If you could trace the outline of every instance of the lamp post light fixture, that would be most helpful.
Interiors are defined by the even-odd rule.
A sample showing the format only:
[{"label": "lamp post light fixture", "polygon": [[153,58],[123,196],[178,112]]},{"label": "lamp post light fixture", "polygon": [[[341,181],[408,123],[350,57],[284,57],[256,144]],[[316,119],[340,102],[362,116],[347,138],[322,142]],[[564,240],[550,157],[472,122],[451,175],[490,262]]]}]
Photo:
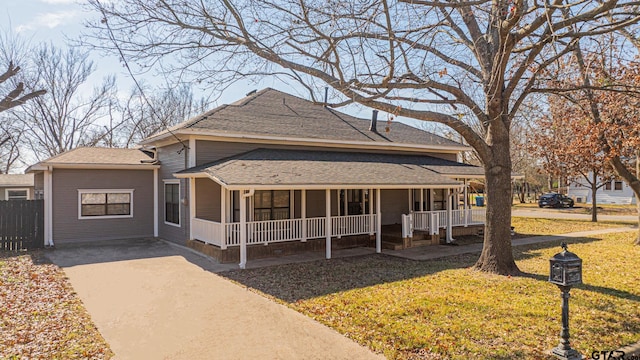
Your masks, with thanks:
[{"label": "lamp post light fixture", "polygon": [[559,345],[551,350],[551,353],[559,359],[568,360],[580,360],[584,358],[575,350],[570,347],[569,336],[569,294],[571,287],[582,283],[582,260],[575,254],[568,251],[566,242],[562,242],[561,245],[563,251],[553,256],[550,260],[550,267],[549,282],[557,285],[560,289],[562,293],[562,329],[560,335],[561,339]]}]

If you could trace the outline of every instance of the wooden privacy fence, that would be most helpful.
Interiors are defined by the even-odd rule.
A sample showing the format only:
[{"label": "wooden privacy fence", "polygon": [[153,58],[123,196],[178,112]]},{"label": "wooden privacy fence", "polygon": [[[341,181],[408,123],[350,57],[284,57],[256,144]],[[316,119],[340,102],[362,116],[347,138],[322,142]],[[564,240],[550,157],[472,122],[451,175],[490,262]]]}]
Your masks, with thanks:
[{"label": "wooden privacy fence", "polygon": [[9,201],[0,201],[0,250],[13,251],[32,249],[44,247],[44,200],[11,200]]}]

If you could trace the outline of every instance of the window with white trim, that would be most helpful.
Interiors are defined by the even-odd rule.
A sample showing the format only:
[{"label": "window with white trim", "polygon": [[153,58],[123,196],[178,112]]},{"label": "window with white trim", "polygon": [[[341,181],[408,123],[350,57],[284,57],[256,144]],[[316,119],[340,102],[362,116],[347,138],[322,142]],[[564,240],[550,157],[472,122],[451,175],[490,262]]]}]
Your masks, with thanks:
[{"label": "window with white trim", "polygon": [[614,190],[618,191],[622,191],[623,189],[623,181],[617,180],[615,180],[614,183]]},{"label": "window with white trim", "polygon": [[254,196],[254,220],[257,221],[273,220],[290,219],[290,190],[256,190]]},{"label": "window with white trim", "polygon": [[165,223],[176,226],[180,226],[180,186],[179,181],[165,181],[164,186],[164,190],[165,198],[164,196],[165,206]]},{"label": "window with white trim", "polygon": [[79,194],[79,219],[104,218],[128,218],[133,217],[133,190],[113,189],[108,190],[78,190]]},{"label": "window with white trim", "polygon": [[5,194],[5,199],[8,200],[28,200],[28,189],[6,189]]}]

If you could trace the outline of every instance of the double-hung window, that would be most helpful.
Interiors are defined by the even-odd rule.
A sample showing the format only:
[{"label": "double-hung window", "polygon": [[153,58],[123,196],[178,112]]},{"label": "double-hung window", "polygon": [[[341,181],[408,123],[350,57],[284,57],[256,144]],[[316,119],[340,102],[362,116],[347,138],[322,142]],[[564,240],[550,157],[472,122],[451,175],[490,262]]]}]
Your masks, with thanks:
[{"label": "double-hung window", "polygon": [[180,185],[179,180],[174,180],[168,181],[168,180],[164,182],[165,206],[165,223],[169,225],[180,226]]},{"label": "double-hung window", "polygon": [[101,190],[78,190],[79,196],[79,219],[110,218],[129,218],[133,217],[133,189],[117,189]]}]

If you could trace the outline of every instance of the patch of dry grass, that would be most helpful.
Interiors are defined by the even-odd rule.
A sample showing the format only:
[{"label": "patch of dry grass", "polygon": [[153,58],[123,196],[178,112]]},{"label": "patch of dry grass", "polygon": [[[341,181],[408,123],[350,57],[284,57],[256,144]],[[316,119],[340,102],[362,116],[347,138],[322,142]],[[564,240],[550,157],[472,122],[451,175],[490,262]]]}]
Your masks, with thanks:
[{"label": "patch of dry grass", "polygon": [[0,358],[5,359],[107,359],[113,356],[111,350],[94,325],[82,303],[76,295],[61,269],[53,264],[43,263],[42,252],[32,252],[20,255],[10,254],[0,252]]},{"label": "patch of dry grass", "polygon": [[[558,344],[561,312],[559,290],[548,282],[548,259],[560,250],[557,246],[538,244],[514,249],[519,268],[529,275],[520,277],[506,277],[477,272],[469,268],[477,258],[477,254],[420,262],[379,255],[288,265],[226,273],[227,277],[261,292],[331,327],[360,343],[393,359],[549,359],[542,352]],[[585,355],[595,350],[611,350],[640,340],[640,272],[640,247],[632,245],[635,232],[603,235],[595,238],[571,240],[570,249],[584,259],[584,284],[571,291],[571,344]]]}]

